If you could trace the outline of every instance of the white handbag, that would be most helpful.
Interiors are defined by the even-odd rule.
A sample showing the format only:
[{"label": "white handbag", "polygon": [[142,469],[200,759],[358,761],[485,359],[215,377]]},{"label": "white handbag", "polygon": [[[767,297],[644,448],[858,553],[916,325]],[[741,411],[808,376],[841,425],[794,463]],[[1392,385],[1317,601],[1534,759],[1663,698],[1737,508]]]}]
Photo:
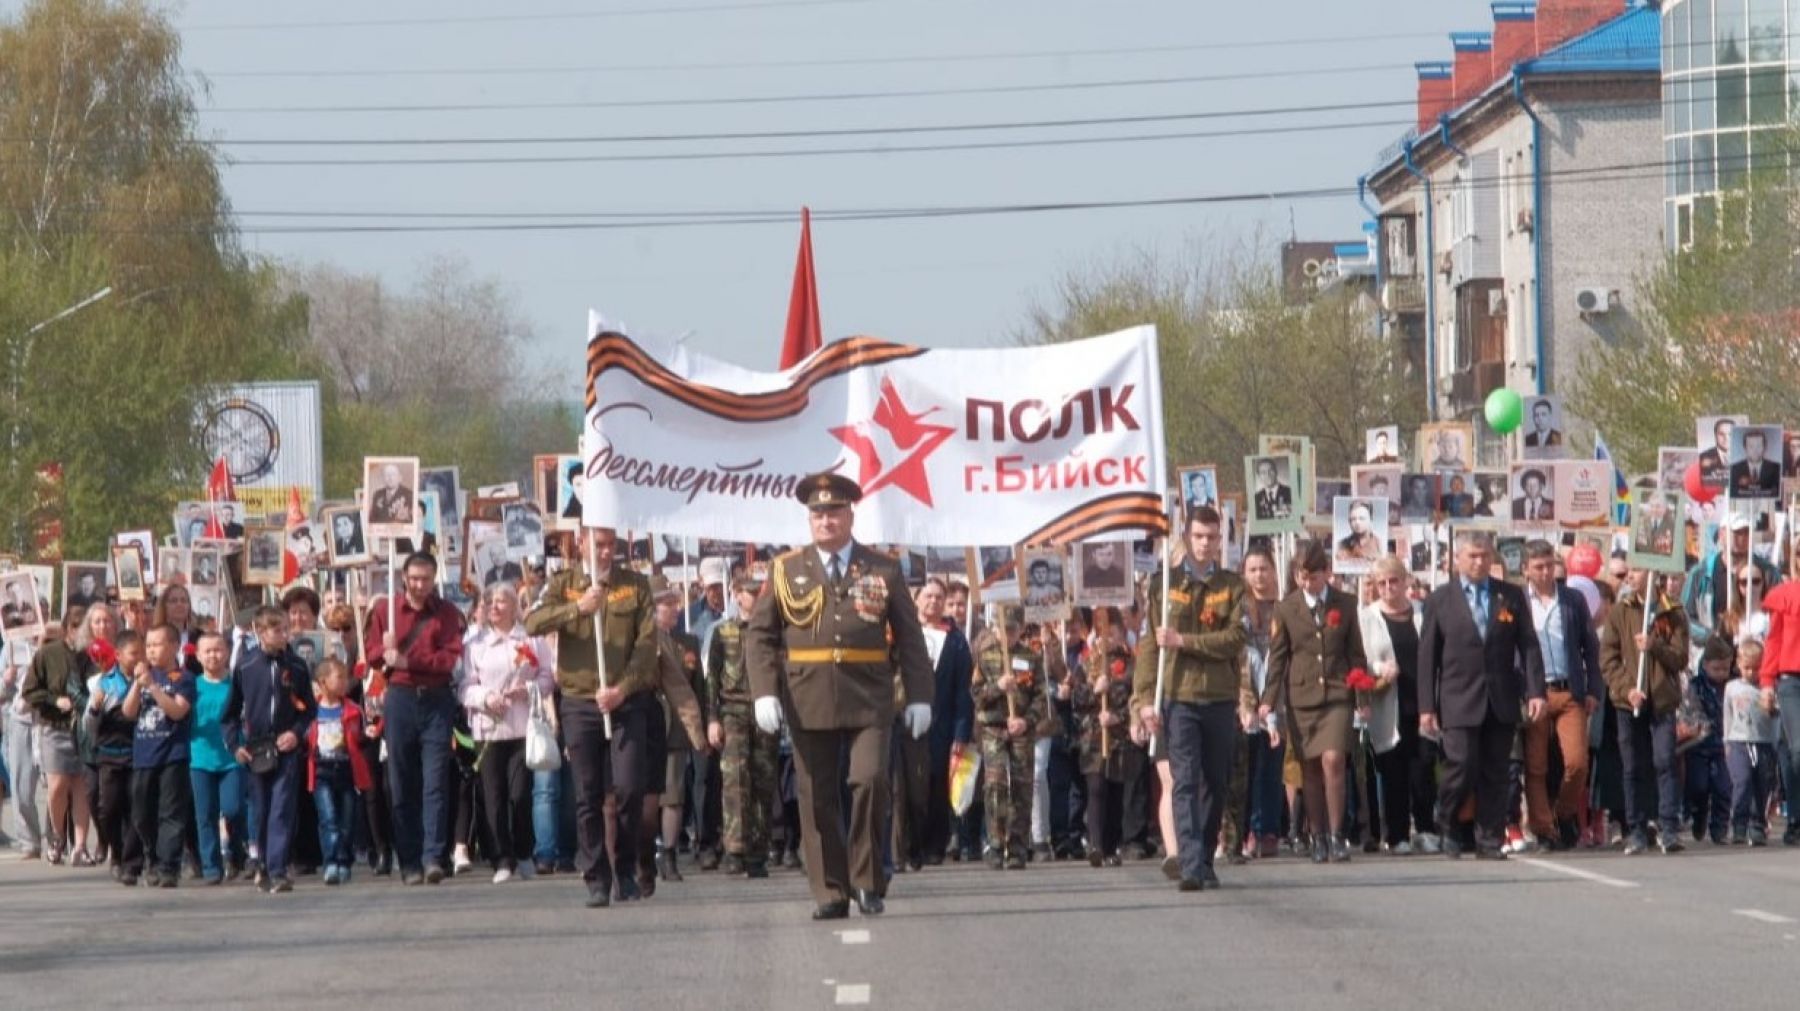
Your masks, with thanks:
[{"label": "white handbag", "polygon": [[525,764],[533,771],[555,771],[561,767],[562,760],[556,736],[544,711],[544,705],[538,686],[534,683],[529,686],[530,714],[525,736]]}]

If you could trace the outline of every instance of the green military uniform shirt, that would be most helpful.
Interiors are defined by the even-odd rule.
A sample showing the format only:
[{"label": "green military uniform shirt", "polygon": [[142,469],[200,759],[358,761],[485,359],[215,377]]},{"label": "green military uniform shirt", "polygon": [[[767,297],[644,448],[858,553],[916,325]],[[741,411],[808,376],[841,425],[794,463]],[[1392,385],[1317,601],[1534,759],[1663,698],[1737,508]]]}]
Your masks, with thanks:
[{"label": "green military uniform shirt", "polygon": [[[602,617],[608,685],[622,690],[626,697],[655,687],[659,682],[656,634],[650,585],[645,576],[616,565],[608,576],[604,603],[598,614]],[[526,631],[532,635],[557,634],[557,681],[565,695],[593,695],[599,688],[599,671],[595,648],[593,615],[581,615],[577,602],[591,585],[584,568],[576,567],[556,572],[545,591],[542,604],[525,616]]]}]

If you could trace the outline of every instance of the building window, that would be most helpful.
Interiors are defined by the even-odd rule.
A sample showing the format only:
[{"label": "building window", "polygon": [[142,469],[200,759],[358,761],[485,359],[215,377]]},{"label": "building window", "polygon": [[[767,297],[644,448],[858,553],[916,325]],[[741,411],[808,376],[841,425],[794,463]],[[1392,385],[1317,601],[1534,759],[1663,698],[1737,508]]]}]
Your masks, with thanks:
[{"label": "building window", "polygon": [[1785,122],[1786,117],[1785,106],[1786,68],[1780,64],[1755,68],[1750,71],[1749,122],[1753,125],[1773,125]]},{"label": "building window", "polygon": [[1741,67],[1727,69],[1720,69],[1717,73],[1717,95],[1716,104],[1718,129],[1727,129],[1744,126],[1747,122],[1747,71]]},{"label": "building window", "polygon": [[1745,41],[1747,19],[1746,0],[1717,0],[1715,26],[1716,53],[1715,64],[1721,67],[1744,64],[1747,56]]},{"label": "building window", "polygon": [[1750,0],[1748,33],[1749,43],[1748,49],[1750,63],[1781,62],[1785,55],[1785,19],[1784,0]]},{"label": "building window", "polygon": [[1696,70],[1709,65],[1713,39],[1712,23],[1713,15],[1713,0],[1690,0],[1684,7],[1688,8],[1691,21],[1689,50],[1691,55],[1691,64]]}]

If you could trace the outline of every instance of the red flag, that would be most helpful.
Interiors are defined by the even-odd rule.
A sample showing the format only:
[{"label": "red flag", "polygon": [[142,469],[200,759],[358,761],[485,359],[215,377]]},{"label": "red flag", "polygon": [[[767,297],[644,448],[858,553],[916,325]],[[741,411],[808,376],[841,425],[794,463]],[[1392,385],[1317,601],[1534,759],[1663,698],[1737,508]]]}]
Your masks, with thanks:
[{"label": "red flag", "polygon": [[206,490],[206,499],[210,506],[205,536],[209,538],[222,538],[226,536],[223,525],[219,518],[217,506],[221,503],[236,501],[234,488],[230,471],[225,458],[221,456],[216,460],[208,479]]},{"label": "red flag", "polygon": [[285,520],[286,544],[284,548],[283,579],[284,584],[298,578],[301,568],[300,560],[292,549],[294,543],[293,536],[295,531],[307,525],[307,519],[298,488],[290,487],[289,504]]},{"label": "red flag", "polygon": [[802,230],[779,367],[784,370],[792,367],[822,346],[822,330],[810,232],[810,210],[802,207]]}]

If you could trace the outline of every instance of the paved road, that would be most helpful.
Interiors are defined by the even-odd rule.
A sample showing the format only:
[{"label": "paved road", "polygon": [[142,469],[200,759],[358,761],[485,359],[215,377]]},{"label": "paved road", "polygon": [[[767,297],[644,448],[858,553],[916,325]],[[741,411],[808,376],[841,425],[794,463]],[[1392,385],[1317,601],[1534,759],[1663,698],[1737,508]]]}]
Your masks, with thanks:
[{"label": "paved road", "polygon": [[311,1006],[347,999],[368,1007],[806,1009],[858,1004],[894,1008],[1088,1008],[1141,1007],[1530,1009],[1588,1007],[1764,1008],[1791,1001],[1788,960],[1800,955],[1800,850],[1701,850],[1678,856],[1581,855],[1497,863],[1361,856],[1347,866],[1317,867],[1289,858],[1224,870],[1225,888],[1197,896],[1177,894],[1152,863],[1092,871],[1083,864],[1036,865],[1020,873],[951,865],[896,880],[886,916],[814,925],[802,878],[786,871],[760,883],[696,873],[638,906],[588,912],[568,877],[492,886],[484,876],[413,889],[363,876],[349,887],[329,890],[310,877],[291,896],[261,896],[246,886],[127,891],[99,873],[0,860],[0,1007]]}]

